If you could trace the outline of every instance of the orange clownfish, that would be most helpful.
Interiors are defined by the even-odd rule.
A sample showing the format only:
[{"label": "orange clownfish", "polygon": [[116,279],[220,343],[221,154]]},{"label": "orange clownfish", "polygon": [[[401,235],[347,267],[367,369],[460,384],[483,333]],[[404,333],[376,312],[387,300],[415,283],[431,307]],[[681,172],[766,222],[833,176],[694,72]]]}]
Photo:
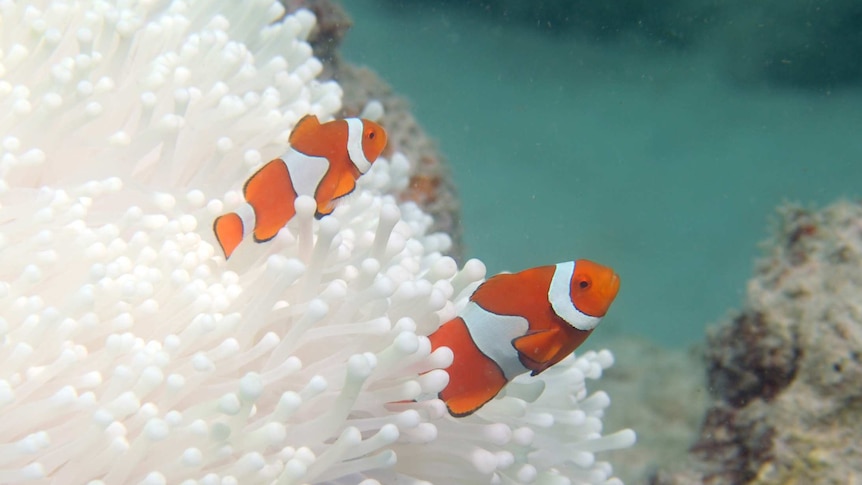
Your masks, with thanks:
[{"label": "orange clownfish", "polygon": [[352,118],[331,121],[321,124],[315,115],[306,115],[297,123],[289,138],[290,148],[280,157],[269,162],[252,175],[245,183],[243,191],[246,202],[235,211],[215,218],[212,229],[227,259],[251,229],[257,243],[269,241],[295,215],[294,202],[299,195],[313,196],[317,203],[316,217],[320,218],[334,211],[334,201],[351,193],[355,188],[357,179],[368,171],[386,146],[387,137],[384,129],[376,123],[366,119]]},{"label": "orange clownfish", "polygon": [[478,287],[458,316],[439,327],[429,338],[433,349],[444,346],[449,347],[453,353],[453,363],[447,368],[449,383],[438,395],[453,416],[460,417],[470,415],[493,398],[513,377],[529,371],[535,376],[565,358],[584,342],[604,316],[619,291],[620,278],[609,268],[584,259],[534,268],[512,274],[501,274],[491,277]]}]

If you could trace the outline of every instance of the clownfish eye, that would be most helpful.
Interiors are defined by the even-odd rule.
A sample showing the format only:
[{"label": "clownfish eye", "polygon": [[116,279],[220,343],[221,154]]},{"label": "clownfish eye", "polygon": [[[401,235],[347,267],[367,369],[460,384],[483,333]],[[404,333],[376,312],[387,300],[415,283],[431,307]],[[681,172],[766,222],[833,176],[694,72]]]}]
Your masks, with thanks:
[{"label": "clownfish eye", "polygon": [[590,280],[587,278],[583,277],[579,279],[577,283],[579,287],[581,290],[585,290],[589,288],[591,284]]},{"label": "clownfish eye", "polygon": [[376,132],[373,131],[369,132],[368,137],[370,139],[374,139],[375,137],[375,133]]}]

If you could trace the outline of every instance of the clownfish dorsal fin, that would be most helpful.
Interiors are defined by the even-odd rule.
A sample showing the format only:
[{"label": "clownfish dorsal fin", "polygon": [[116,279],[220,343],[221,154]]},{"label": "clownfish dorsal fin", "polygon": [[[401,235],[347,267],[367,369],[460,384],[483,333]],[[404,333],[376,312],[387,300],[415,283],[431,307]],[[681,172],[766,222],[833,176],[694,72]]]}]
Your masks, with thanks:
[{"label": "clownfish dorsal fin", "polygon": [[523,356],[540,365],[542,369],[538,371],[534,371],[533,375],[537,374],[554,363],[552,361],[562,347],[564,339],[557,330],[552,329],[534,332],[514,339],[512,344]]},{"label": "clownfish dorsal fin", "polygon": [[291,133],[288,140],[291,145],[296,144],[297,140],[313,136],[315,132],[321,125],[316,115],[309,114],[306,115],[298,121]]}]

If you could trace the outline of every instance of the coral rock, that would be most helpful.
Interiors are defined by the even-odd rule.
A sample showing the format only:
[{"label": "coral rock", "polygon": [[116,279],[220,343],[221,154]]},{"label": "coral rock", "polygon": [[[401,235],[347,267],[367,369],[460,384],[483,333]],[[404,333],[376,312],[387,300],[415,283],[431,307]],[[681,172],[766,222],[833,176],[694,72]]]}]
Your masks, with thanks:
[{"label": "coral rock", "polygon": [[756,275],[749,283],[745,310],[710,333],[707,352],[709,381],[716,399],[706,416],[699,441],[693,446],[690,470],[674,475],[660,472],[652,481],[658,484],[706,483],[710,484],[765,483],[856,483],[862,469],[858,441],[862,431],[862,317],[862,204],[841,201],[817,213],[790,206],[781,210],[782,218],[767,257],[759,264]]}]

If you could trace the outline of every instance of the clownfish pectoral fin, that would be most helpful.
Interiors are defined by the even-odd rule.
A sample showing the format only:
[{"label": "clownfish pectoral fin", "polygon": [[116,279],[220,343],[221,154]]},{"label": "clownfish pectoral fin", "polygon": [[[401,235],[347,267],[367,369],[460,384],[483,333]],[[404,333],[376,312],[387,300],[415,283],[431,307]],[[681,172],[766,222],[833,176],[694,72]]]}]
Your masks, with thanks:
[{"label": "clownfish pectoral fin", "polygon": [[231,213],[225,214],[216,218],[213,224],[213,228],[216,238],[224,253],[227,260],[232,253],[240,243],[243,237],[243,223],[238,213]]},{"label": "clownfish pectoral fin", "polygon": [[[532,375],[535,375],[543,371],[555,363],[553,360],[563,346],[563,338],[557,331],[551,330],[544,330],[516,338],[512,341],[512,345],[517,349],[520,354],[523,363],[532,370]],[[527,362],[523,362],[526,358]]]},{"label": "clownfish pectoral fin", "polygon": [[334,211],[336,204],[334,200],[332,201],[328,201],[318,202],[316,211],[315,212],[315,218],[319,220],[326,216],[330,215]]},{"label": "clownfish pectoral fin", "polygon": [[317,207],[315,214],[315,218],[319,220],[326,216],[330,215],[335,209],[335,201],[326,201],[322,202],[318,202]]},{"label": "clownfish pectoral fin", "polygon": [[340,199],[350,194],[355,190],[356,186],[356,178],[349,174],[343,174],[336,185],[334,194],[332,198],[333,201]]},{"label": "clownfish pectoral fin", "polygon": [[327,208],[323,210],[319,209],[316,211],[314,217],[319,220],[326,216],[330,215],[334,210],[334,207],[330,204]]},{"label": "clownfish pectoral fin", "polygon": [[353,192],[356,187],[356,180],[348,174],[345,174],[338,180],[334,189],[332,199],[318,200],[318,207],[315,216],[318,219],[329,215],[333,212],[339,201]]},{"label": "clownfish pectoral fin", "polygon": [[321,124],[316,116],[312,114],[308,114],[299,120],[290,134],[288,141],[293,146],[297,140],[303,137],[314,136]]}]

